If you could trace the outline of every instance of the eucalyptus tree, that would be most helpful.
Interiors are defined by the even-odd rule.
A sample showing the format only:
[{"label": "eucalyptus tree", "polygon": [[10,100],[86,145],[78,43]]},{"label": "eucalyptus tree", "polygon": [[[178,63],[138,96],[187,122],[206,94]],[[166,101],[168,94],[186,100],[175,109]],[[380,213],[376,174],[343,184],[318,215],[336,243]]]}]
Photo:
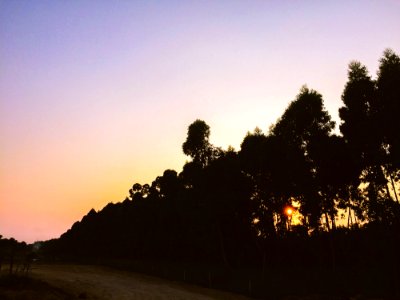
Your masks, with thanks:
[{"label": "eucalyptus tree", "polygon": [[343,137],[350,148],[349,150],[354,154],[354,159],[358,160],[360,170],[373,163],[378,161],[382,154],[379,148],[379,134],[378,129],[375,125],[376,121],[376,112],[374,109],[376,106],[376,92],[375,83],[369,75],[366,67],[356,60],[349,64],[348,75],[348,81],[343,92],[342,99],[344,106],[339,109],[339,115],[342,121],[340,128]]},{"label": "eucalyptus tree", "polygon": [[[335,135],[330,135],[321,139],[311,147],[310,151],[315,167],[314,185],[317,189],[319,194],[322,198],[321,205],[322,211],[325,216],[326,223],[328,230],[336,228],[335,218],[339,208],[347,210],[349,215],[354,211],[357,203],[358,190],[353,187],[358,187],[358,180],[354,179],[358,177],[358,168],[349,151],[347,145],[342,137]],[[352,197],[355,200],[351,201]]]},{"label": "eucalyptus tree", "polygon": [[295,193],[296,188],[293,183],[301,164],[301,156],[291,148],[287,147],[283,140],[273,135],[264,135],[260,129],[256,128],[253,133],[248,133],[242,142],[239,154],[242,169],[251,179],[253,183],[253,190],[251,198],[252,202],[254,219],[258,222],[254,225],[259,234],[263,237],[274,236],[285,227],[285,217],[282,215],[283,209],[289,202],[290,197]]},{"label": "eucalyptus tree", "polygon": [[[204,213],[205,226],[212,230],[209,233],[217,243],[219,253],[223,263],[228,266],[234,263],[238,263],[244,255],[249,249],[251,241],[251,226],[252,222],[250,198],[252,187],[252,183],[248,177],[242,172],[238,155],[235,151],[230,150],[225,152],[219,158],[212,161],[204,170],[202,181],[196,190],[198,194],[199,204],[200,208]],[[213,243],[210,243],[211,248]]]},{"label": "eucalyptus tree", "polygon": [[322,96],[317,92],[304,86],[300,91],[295,100],[290,103],[288,107],[273,128],[271,133],[284,144],[287,154],[288,159],[286,165],[292,173],[288,179],[291,180],[291,193],[290,197],[295,199],[301,203],[300,210],[305,217],[304,223],[312,228],[318,228],[320,223],[320,218],[323,212],[330,213],[331,221],[334,222],[335,210],[327,211],[327,208],[335,207],[329,194],[325,193],[317,183],[319,174],[318,164],[322,159],[320,153],[315,151],[317,145],[330,136],[335,124],[324,107]]},{"label": "eucalyptus tree", "polygon": [[275,231],[273,215],[273,210],[268,201],[266,194],[267,177],[265,167],[266,156],[265,151],[267,138],[258,127],[256,128],[253,133],[248,132],[241,145],[241,149],[239,153],[241,168],[244,172],[252,181],[252,190],[251,199],[253,208],[252,212],[254,220],[257,220],[255,227],[257,232],[264,237],[275,234]]},{"label": "eucalyptus tree", "polygon": [[355,162],[358,172],[354,172],[353,185],[357,185],[358,178],[358,187],[364,196],[360,198],[359,205],[362,209],[358,212],[364,212],[366,217],[371,221],[387,221],[395,217],[391,208],[392,204],[392,199],[388,183],[388,177],[392,176],[393,182],[396,174],[396,136],[392,129],[397,126],[394,121],[395,115],[392,110],[395,106],[396,101],[392,97],[396,90],[393,86],[392,81],[393,72],[396,68],[396,56],[390,51],[386,51],[381,61],[378,82],[373,81],[368,73],[367,68],[359,62],[354,61],[349,64],[348,81],[343,92],[342,99],[344,106],[339,109],[339,114],[342,120],[340,127],[341,132],[346,143],[350,154]]},{"label": "eucalyptus tree", "polygon": [[217,158],[222,153],[221,149],[213,146],[209,141],[210,131],[210,127],[203,120],[197,119],[193,123],[189,125],[188,129],[187,138],[182,147],[184,153],[192,158],[193,162],[203,167],[207,166],[212,160]]},{"label": "eucalyptus tree", "polygon": [[387,156],[384,162],[388,177],[390,178],[395,198],[399,202],[396,183],[400,180],[400,124],[399,120],[400,104],[400,58],[395,52],[390,49],[386,49],[383,54],[383,56],[380,60],[377,82],[377,96],[378,100],[376,109],[379,115],[378,120],[379,123],[382,128],[383,144]]}]

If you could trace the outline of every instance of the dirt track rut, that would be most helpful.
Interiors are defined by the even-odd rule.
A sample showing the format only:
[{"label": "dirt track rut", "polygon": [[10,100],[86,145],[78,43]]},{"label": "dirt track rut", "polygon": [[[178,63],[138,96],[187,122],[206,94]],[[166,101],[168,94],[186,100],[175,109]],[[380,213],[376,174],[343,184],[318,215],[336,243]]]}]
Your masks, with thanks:
[{"label": "dirt track rut", "polygon": [[45,281],[54,286],[83,299],[116,299],[120,300],[137,299],[145,300],[149,299],[153,300],[170,299],[179,300],[190,299],[201,300],[222,299],[243,300],[251,298],[215,290],[203,288],[182,283],[172,282],[156,278],[135,273],[127,272],[96,266],[66,265],[37,265],[32,271],[33,276]]}]

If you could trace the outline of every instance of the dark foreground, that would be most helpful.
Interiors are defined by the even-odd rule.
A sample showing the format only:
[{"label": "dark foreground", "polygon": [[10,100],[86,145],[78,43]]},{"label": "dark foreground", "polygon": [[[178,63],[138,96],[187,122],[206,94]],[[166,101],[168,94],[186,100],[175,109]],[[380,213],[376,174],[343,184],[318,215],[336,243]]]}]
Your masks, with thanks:
[{"label": "dark foreground", "polygon": [[[195,299],[199,300],[216,299],[240,299],[244,300],[249,298],[244,296],[196,286],[180,282],[170,281],[136,273],[123,271],[105,267],[86,265],[36,265],[27,276],[17,275],[9,276],[3,273],[0,278],[0,300],[59,300],[92,299],[102,300],[109,299],[168,299]],[[351,296],[339,296],[335,290],[330,294],[313,294],[297,296],[285,296],[277,297],[272,294],[270,298],[265,299],[304,300],[339,300],[346,299],[351,300],[396,299],[388,297],[358,294]]]},{"label": "dark foreground", "polygon": [[246,297],[216,290],[198,287],[187,284],[158,279],[153,277],[96,266],[68,265],[36,265],[28,277],[2,277],[0,285],[0,299],[20,299],[29,300],[39,299],[48,300],[52,299],[56,300],[79,299],[96,299],[100,300],[105,299],[178,299],[194,299],[198,300],[219,299],[250,299]]}]

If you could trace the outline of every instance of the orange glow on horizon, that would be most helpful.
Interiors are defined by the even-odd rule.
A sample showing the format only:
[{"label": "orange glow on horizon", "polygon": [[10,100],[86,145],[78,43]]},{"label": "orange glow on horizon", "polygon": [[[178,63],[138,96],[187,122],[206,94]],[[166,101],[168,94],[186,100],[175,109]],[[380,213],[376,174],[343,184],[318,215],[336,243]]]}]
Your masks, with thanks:
[{"label": "orange glow on horizon", "polygon": [[[400,28],[397,6],[389,3],[359,6],[355,3],[326,4],[322,1],[315,5],[301,4],[293,6],[278,1],[236,2],[228,7],[222,2],[159,2],[157,8],[134,1],[115,3],[105,1],[95,8],[80,2],[58,2],[53,5],[39,5],[32,1],[21,6],[17,1],[3,1],[0,10],[0,134],[2,138],[0,153],[0,235],[28,242],[58,237],[92,209],[99,210],[109,203],[123,201],[134,183],[149,184],[167,169],[173,169],[179,173],[188,158],[181,152],[188,126],[196,119],[203,119],[211,128],[210,142],[225,149],[231,144],[237,152],[247,132],[258,126],[266,133],[270,125],[275,123],[304,83],[322,94],[326,108],[339,125],[338,109],[342,104],[340,99],[346,79],[346,66],[353,58],[362,61],[373,74],[378,66],[377,59],[386,46],[399,53],[400,40],[395,28]],[[293,225],[301,222],[301,211],[294,200],[287,199],[292,208],[279,207],[279,212],[290,217]],[[374,34],[365,29],[367,25],[374,29]],[[81,14],[86,17],[74,22]],[[334,45],[342,51],[332,51]]]}]

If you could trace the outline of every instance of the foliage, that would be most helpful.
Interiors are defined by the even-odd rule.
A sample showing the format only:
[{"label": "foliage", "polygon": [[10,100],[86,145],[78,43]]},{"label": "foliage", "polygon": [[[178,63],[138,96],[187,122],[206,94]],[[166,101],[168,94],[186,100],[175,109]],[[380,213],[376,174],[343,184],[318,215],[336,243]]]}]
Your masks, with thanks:
[{"label": "foliage", "polygon": [[[355,61],[349,64],[348,79],[342,95],[343,106],[339,110],[341,135],[334,134],[335,125],[324,105],[322,95],[304,86],[266,135],[258,128],[245,136],[238,153],[232,147],[225,151],[209,143],[210,127],[202,120],[195,120],[188,128],[187,137],[182,146],[183,152],[191,158],[179,173],[174,170],[167,170],[150,184],[134,184],[124,202],[110,203],[98,212],[92,210],[58,239],[46,242],[43,249],[46,256],[55,259],[81,259],[102,260],[108,258],[122,258],[144,261],[148,260],[221,265],[230,268],[243,266],[261,269],[263,273],[267,265],[279,268],[280,264],[287,266],[290,262],[312,268],[346,266],[350,264],[356,268],[374,263],[367,257],[386,264],[385,258],[375,254],[383,250],[380,245],[368,245],[369,237],[395,249],[399,237],[392,233],[398,231],[400,212],[398,197],[400,141],[398,116],[400,99],[400,57],[391,50],[386,50],[381,60],[377,79],[373,81],[364,65]],[[371,251],[350,243],[356,239]],[[297,214],[296,219],[286,211],[288,207]],[[347,223],[340,219],[340,215],[347,217]]]}]

